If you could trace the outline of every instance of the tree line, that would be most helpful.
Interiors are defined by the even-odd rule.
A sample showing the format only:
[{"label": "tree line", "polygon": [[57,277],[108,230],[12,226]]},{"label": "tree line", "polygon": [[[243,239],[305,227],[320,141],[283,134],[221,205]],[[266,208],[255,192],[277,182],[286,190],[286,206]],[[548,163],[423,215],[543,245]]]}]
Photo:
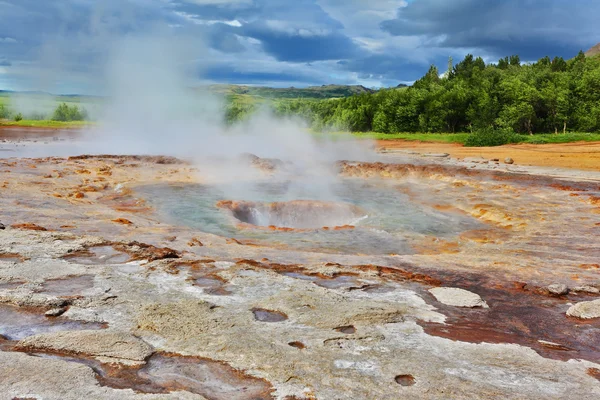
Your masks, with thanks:
[{"label": "tree line", "polygon": [[521,134],[552,133],[571,131],[584,132],[600,132],[600,57],[588,58],[581,51],[575,58],[568,60],[558,57],[552,59],[545,57],[534,63],[524,65],[518,56],[506,57],[493,64],[486,64],[482,58],[468,55],[454,66],[450,59],[448,72],[441,75],[436,66],[431,66],[427,73],[409,88],[395,88],[343,98],[317,101],[297,100],[276,103],[272,106],[277,114],[283,116],[299,116],[307,120],[314,129],[350,130],[359,132],[372,131],[385,133],[408,132],[432,132],[449,133],[500,130]]}]

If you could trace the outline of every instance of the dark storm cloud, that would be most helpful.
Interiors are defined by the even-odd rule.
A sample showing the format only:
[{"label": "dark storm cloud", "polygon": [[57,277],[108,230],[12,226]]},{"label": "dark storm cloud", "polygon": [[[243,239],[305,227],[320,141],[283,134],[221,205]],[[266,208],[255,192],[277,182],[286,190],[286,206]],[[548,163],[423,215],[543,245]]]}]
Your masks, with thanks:
[{"label": "dark storm cloud", "polygon": [[327,31],[323,32],[298,29],[284,31],[270,27],[262,23],[255,23],[244,26],[241,31],[244,36],[248,36],[258,40],[261,42],[265,51],[280,61],[302,62],[348,58],[355,56],[358,50],[354,42],[349,38],[344,35],[334,31]]},{"label": "dark storm cloud", "polygon": [[300,84],[311,84],[315,83],[314,77],[312,76],[294,73],[262,72],[245,72],[229,66],[221,66],[217,67],[214,67],[205,72],[205,77],[212,80],[226,82],[234,84],[243,84],[251,82],[267,82],[271,83],[276,82],[280,82]]},{"label": "dark storm cloud", "polygon": [[359,72],[359,78],[366,79],[373,77],[378,77],[385,80],[412,81],[416,80],[423,76],[431,64],[437,65],[441,70],[447,63],[447,57],[435,57],[429,62],[416,62],[407,60],[403,54],[378,54],[376,55],[369,55],[346,61],[342,65],[343,68],[351,71]]},{"label": "dark storm cloud", "polygon": [[160,29],[198,42],[198,51],[188,55],[190,59],[215,64],[224,63],[230,67],[209,70],[206,78],[227,82],[250,83],[296,82],[300,84],[342,83],[385,84],[396,81],[412,81],[423,75],[433,62],[444,72],[448,56],[458,60],[468,52],[492,58],[519,53],[522,60],[533,60],[545,55],[570,57],[600,41],[600,29],[596,21],[600,11],[600,0],[289,0],[0,0],[0,60],[20,68],[4,68],[0,76],[0,86],[26,80],[25,69],[44,72],[54,62],[61,65],[59,70],[94,76],[112,43],[128,35]]},{"label": "dark storm cloud", "polygon": [[452,48],[480,49],[491,55],[499,56],[518,54],[524,59],[536,59],[540,57],[558,55],[572,58],[579,50],[589,48],[600,40],[600,32],[597,19],[600,14],[600,2],[596,0],[580,0],[574,1],[552,0],[416,0],[399,9],[396,19],[384,21],[381,25],[382,29],[396,36],[425,36],[431,45]]}]

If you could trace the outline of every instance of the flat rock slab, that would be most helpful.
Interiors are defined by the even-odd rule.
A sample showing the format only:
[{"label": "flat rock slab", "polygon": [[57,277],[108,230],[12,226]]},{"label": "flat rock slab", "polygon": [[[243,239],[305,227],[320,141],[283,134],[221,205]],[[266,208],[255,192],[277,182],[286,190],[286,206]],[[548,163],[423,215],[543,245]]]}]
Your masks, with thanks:
[{"label": "flat rock slab", "polygon": [[446,153],[424,153],[426,154],[422,154],[422,157],[442,158],[445,158],[450,156],[450,154]]},{"label": "flat rock slab", "polygon": [[33,335],[22,340],[17,344],[17,348],[33,351],[45,351],[88,355],[103,361],[125,363],[123,364],[141,363],[153,353],[152,347],[140,339],[130,334],[121,332],[91,331],[81,330],[83,331],[67,331]]},{"label": "flat rock slab", "polygon": [[477,307],[488,308],[487,303],[478,295],[472,292],[458,288],[440,287],[431,289],[429,291],[436,299],[438,301],[446,305],[461,307],[473,308]]},{"label": "flat rock slab", "polygon": [[582,302],[576,304],[570,307],[567,312],[568,316],[574,317],[582,319],[587,319],[600,318],[600,299],[598,300]]}]

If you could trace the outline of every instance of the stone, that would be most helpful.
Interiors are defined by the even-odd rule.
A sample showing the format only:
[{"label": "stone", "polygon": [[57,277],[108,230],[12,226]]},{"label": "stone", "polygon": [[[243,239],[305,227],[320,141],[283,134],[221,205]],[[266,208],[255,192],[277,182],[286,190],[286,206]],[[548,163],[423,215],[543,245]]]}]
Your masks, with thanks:
[{"label": "stone", "polygon": [[600,318],[600,299],[597,300],[581,302],[574,305],[569,308],[566,314],[569,316],[582,319],[587,319]]},{"label": "stone", "polygon": [[514,160],[512,158],[508,157],[504,159],[504,163],[507,164],[514,164]]},{"label": "stone", "polygon": [[547,291],[552,295],[560,296],[568,294],[569,290],[567,286],[563,284],[552,284],[546,287]]},{"label": "stone", "polygon": [[422,154],[423,157],[443,158],[449,157],[449,154],[447,153],[425,153],[427,154]]},{"label": "stone", "polygon": [[585,286],[580,286],[572,288],[571,290],[574,292],[583,292],[587,293],[596,294],[600,293],[600,289],[597,288],[592,286],[588,286],[584,285]]},{"label": "stone", "polygon": [[56,317],[61,315],[67,310],[64,308],[54,308],[45,312],[45,316],[50,317]]},{"label": "stone", "polygon": [[428,290],[436,299],[438,301],[446,305],[471,308],[477,307],[488,308],[487,303],[478,295],[472,292],[460,288],[441,287]]},{"label": "stone", "polygon": [[5,225],[1,223],[0,224],[0,230],[4,230],[5,229]]},{"label": "stone", "polygon": [[46,351],[87,355],[105,361],[127,364],[140,364],[153,353],[153,348],[142,340],[128,333],[123,332],[88,330],[80,331],[72,331],[52,332],[30,336],[18,342],[15,348],[26,351]]}]

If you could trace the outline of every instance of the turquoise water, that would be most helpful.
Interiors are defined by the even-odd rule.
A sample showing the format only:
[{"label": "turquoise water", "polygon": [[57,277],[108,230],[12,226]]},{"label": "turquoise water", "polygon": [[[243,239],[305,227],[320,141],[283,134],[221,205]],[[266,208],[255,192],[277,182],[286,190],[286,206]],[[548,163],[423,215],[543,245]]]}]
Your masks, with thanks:
[{"label": "turquoise water", "polygon": [[[412,202],[407,196],[396,189],[393,183],[388,181],[353,179],[342,179],[320,188],[315,184],[304,188],[293,182],[258,182],[230,185],[153,185],[139,188],[138,193],[147,199],[168,222],[191,227],[201,231],[241,240],[246,239],[266,244],[282,244],[293,248],[315,251],[372,254],[413,254],[408,239],[423,235],[450,238],[464,231],[481,227],[480,223],[471,217],[454,213],[446,213]],[[221,200],[268,202],[298,200],[318,200],[342,202],[360,207],[366,215],[355,220],[356,229],[338,231],[315,229],[304,232],[284,232],[259,229],[241,229],[236,226],[238,222],[228,211],[217,208],[216,203]],[[319,199],[314,194],[319,192]]]}]

